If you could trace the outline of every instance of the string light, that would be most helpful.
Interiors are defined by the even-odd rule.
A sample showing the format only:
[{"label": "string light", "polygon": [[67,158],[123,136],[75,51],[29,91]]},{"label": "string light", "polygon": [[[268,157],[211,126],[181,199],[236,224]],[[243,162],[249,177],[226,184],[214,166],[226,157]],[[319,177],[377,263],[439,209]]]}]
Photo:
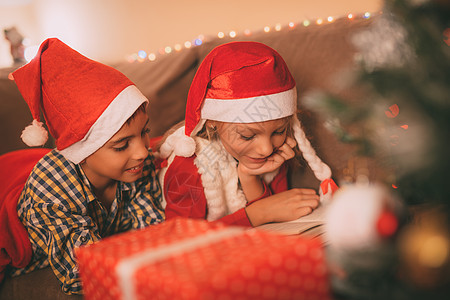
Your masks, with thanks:
[{"label": "string light", "polygon": [[[161,55],[166,55],[171,53],[174,51],[182,51],[184,46],[185,50],[186,49],[202,45],[206,38],[202,35],[197,36],[199,37],[191,41],[187,41],[182,44],[177,44],[172,47],[171,46],[167,46],[159,49],[158,54]],[[127,56],[127,61],[132,62],[136,61],[141,62],[147,59],[152,62],[157,60],[157,53],[151,53],[147,54],[146,50],[139,50],[138,52]],[[318,17],[315,21],[311,21],[306,19],[298,23],[292,21],[288,23],[286,27],[290,29],[294,28],[297,24],[301,24],[305,27],[311,26],[312,22],[318,25],[322,25],[324,23],[324,19]],[[228,33],[229,38],[236,38],[239,33],[233,30]],[[278,23],[272,28],[277,32],[282,30],[283,28],[282,24]],[[359,16],[364,19],[368,19],[373,15],[369,12],[365,12],[365,13]],[[225,33],[221,31],[217,33],[217,37],[220,39],[227,37]],[[349,20],[354,20],[356,16],[350,13],[345,16]],[[263,32],[268,33],[272,30],[270,26],[266,26],[263,28]],[[336,21],[333,16],[328,16],[326,20],[329,23]],[[30,52],[37,52],[37,46],[29,46],[25,51],[30,47]],[[253,34],[248,28],[242,33],[246,36]],[[34,57],[35,53],[33,53],[29,59],[30,60]],[[391,110],[390,113],[394,113]]]},{"label": "string light", "polygon": [[181,51],[182,47],[180,44],[176,44],[174,47],[175,51]]},{"label": "string light", "polygon": [[145,59],[147,57],[147,53],[143,50],[141,50],[138,52],[138,56],[143,59]]}]

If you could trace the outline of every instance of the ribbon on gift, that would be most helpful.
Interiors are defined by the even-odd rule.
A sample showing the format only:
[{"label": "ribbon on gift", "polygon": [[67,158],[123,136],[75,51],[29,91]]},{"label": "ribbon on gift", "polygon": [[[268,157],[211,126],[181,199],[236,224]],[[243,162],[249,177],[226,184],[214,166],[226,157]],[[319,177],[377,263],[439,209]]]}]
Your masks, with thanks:
[{"label": "ribbon on gift", "polygon": [[136,269],[144,264],[149,264],[157,262],[172,256],[178,255],[190,251],[233,237],[246,233],[243,227],[227,227],[218,230],[214,230],[193,238],[186,239],[170,245],[166,245],[151,249],[144,252],[137,253],[121,261],[116,267],[116,272],[122,292],[122,299],[130,300],[137,299],[137,294],[132,279]]}]

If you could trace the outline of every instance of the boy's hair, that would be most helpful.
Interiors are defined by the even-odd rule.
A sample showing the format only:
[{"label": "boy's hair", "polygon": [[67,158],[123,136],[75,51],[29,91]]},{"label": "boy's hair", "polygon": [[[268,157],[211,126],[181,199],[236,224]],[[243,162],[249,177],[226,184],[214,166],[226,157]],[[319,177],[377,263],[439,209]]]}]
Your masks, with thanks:
[{"label": "boy's hair", "polygon": [[125,124],[129,125],[131,122],[136,116],[138,112],[142,112],[147,113],[147,102],[145,102],[140,105],[142,106],[139,106],[130,118],[126,120]]}]

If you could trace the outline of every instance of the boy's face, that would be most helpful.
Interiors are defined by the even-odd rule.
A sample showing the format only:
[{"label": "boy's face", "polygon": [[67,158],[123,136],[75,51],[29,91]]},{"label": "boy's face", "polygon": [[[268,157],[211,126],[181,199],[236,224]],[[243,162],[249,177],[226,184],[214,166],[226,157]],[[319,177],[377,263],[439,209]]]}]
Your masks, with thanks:
[{"label": "boy's face", "polygon": [[129,182],[134,182],[142,176],[143,167],[143,163],[148,154],[149,140],[148,115],[143,110],[138,110],[130,121],[124,124],[118,132],[98,150],[87,158],[81,165],[86,175],[93,186],[99,189],[106,187],[116,181]]},{"label": "boy's face", "polygon": [[260,168],[275,151],[285,143],[287,134],[288,127],[291,122],[286,118],[268,121],[251,123],[238,123],[216,122],[217,132],[222,143],[226,150],[237,160],[248,168],[253,169]]}]

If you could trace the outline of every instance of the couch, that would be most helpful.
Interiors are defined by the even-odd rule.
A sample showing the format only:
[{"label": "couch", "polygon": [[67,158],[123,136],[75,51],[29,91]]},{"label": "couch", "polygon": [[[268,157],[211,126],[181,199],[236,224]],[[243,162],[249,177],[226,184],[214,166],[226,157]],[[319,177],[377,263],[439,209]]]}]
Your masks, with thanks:
[{"label": "couch", "polygon": [[[303,105],[302,100],[308,93],[318,89],[349,98],[357,99],[362,96],[361,91],[342,88],[341,81],[343,75],[355,67],[354,58],[356,51],[350,40],[351,36],[356,32],[367,29],[373,22],[376,17],[368,18],[358,16],[353,19],[343,18],[319,25],[313,22],[306,27],[299,23],[293,28],[286,27],[278,31],[258,32],[251,35],[232,38],[215,38],[205,41],[202,45],[160,56],[154,61],[132,62],[122,61],[112,65],[130,78],[150,101],[149,110],[151,133],[153,137],[161,136],[171,126],[184,119],[185,102],[190,84],[199,64],[211,49],[220,44],[235,40],[250,40],[262,42],[276,49],[286,61],[296,81],[299,98],[299,117],[306,133],[319,155],[331,168],[337,181],[346,180],[354,174],[355,156],[354,147],[341,142],[325,128],[323,118]],[[20,139],[20,133],[31,120],[31,115],[15,84],[7,76],[13,69],[0,70],[0,132],[2,140],[0,144],[0,155],[10,151],[26,148]],[[50,268],[46,268],[29,274],[13,278],[6,278],[0,286],[0,299],[81,299],[81,296],[67,296],[62,293],[58,283]],[[300,168],[290,178],[291,186],[297,186],[317,188],[318,183],[309,168]],[[362,167],[370,177],[378,177],[381,171],[374,162],[364,159]],[[45,147],[54,147],[51,138]]]}]

